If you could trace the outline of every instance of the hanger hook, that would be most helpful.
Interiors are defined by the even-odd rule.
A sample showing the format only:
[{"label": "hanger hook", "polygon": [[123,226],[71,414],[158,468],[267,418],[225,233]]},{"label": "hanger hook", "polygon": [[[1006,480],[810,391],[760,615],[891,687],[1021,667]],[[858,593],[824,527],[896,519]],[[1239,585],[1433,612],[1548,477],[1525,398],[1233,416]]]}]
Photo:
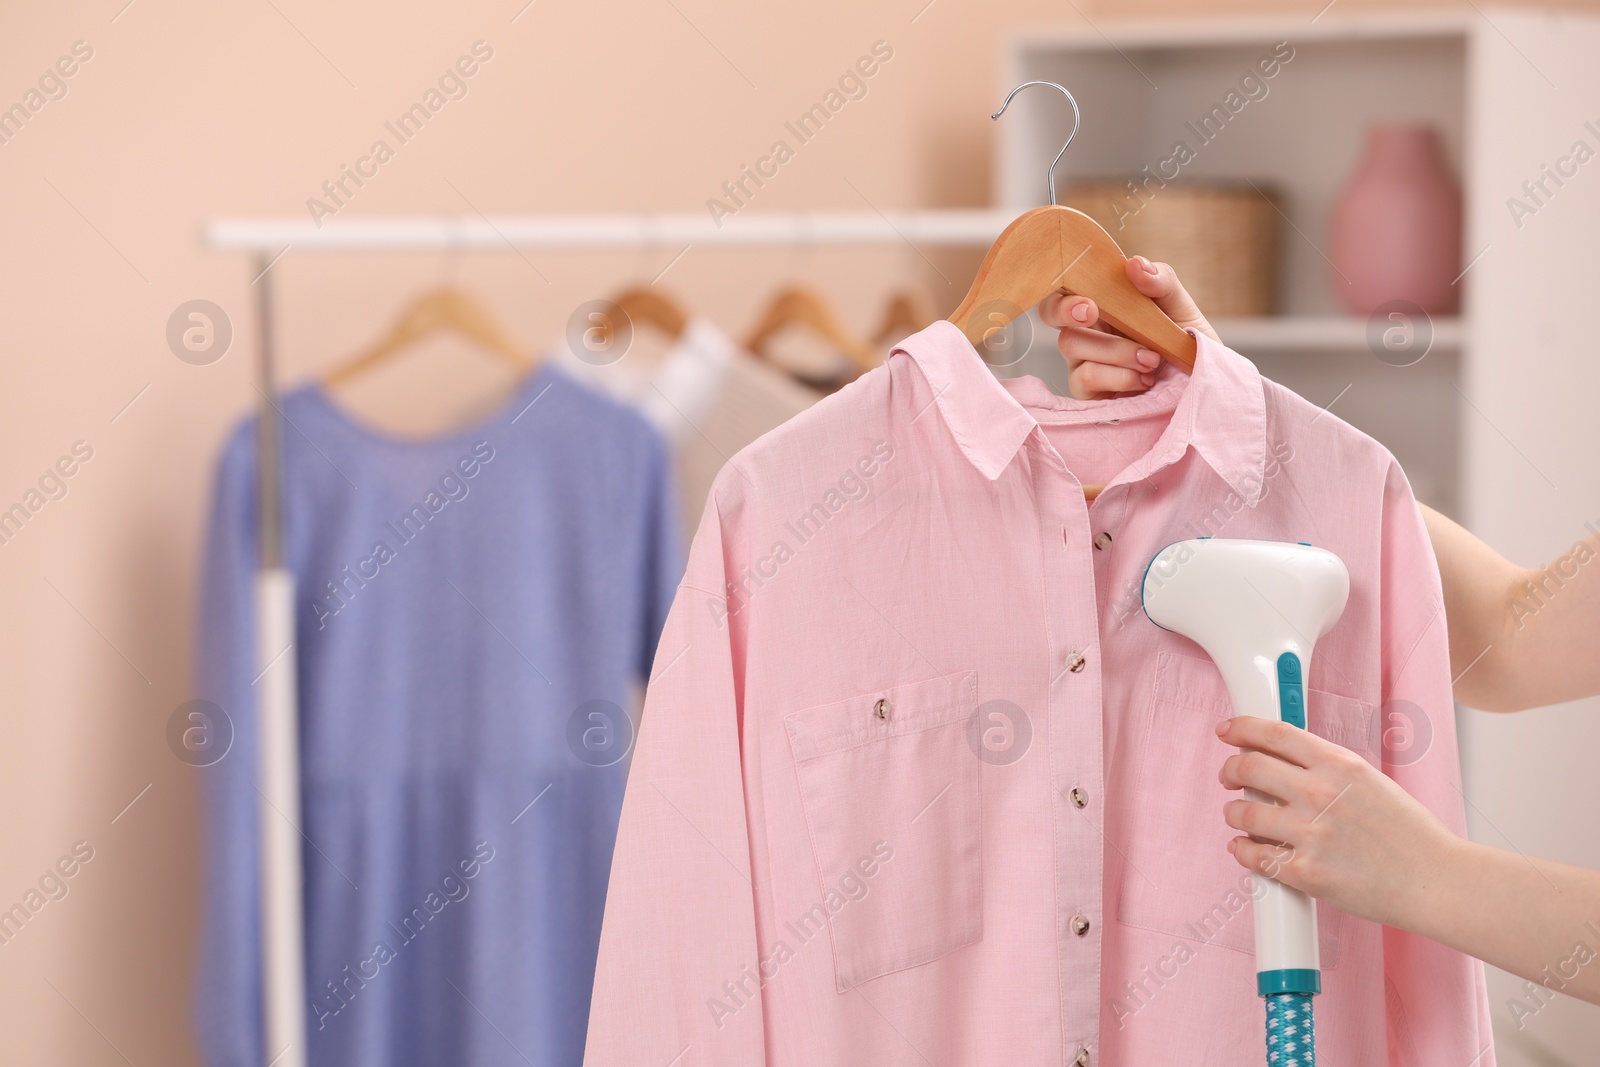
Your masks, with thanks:
[{"label": "hanger hook", "polygon": [[1047,182],[1050,205],[1057,206],[1057,198],[1054,180],[1054,170],[1077,134],[1081,120],[1081,114],[1076,99],[1063,85],[1049,81],[1035,80],[1026,82],[1014,88],[1006,98],[999,110],[991,116],[991,120],[998,120],[1017,93],[1031,86],[1048,86],[1061,92],[1071,104],[1074,114],[1074,125],[1066,141],[1051,164],[1047,173]]}]

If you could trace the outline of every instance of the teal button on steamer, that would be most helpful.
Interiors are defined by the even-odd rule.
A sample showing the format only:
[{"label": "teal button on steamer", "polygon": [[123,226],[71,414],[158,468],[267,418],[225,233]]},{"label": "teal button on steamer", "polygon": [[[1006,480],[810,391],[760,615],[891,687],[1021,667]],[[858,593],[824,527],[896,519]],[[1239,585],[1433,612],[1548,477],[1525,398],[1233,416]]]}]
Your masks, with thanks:
[{"label": "teal button on steamer", "polygon": [[1282,720],[1302,729],[1306,728],[1305,700],[1299,658],[1292,652],[1286,651],[1278,657],[1277,670],[1280,716]]},{"label": "teal button on steamer", "polygon": [[[1224,679],[1236,714],[1281,720],[1303,730],[1307,725],[1306,680],[1312,647],[1341,617],[1349,594],[1349,572],[1335,554],[1306,544],[1201,537],[1167,546],[1147,566],[1141,590],[1145,614],[1158,626],[1190,638],[1210,656]],[[1258,993],[1266,1002],[1265,1041],[1268,1067],[1315,1067],[1315,1040],[1312,998],[1322,991],[1315,903],[1309,896],[1275,881],[1265,873],[1255,873],[1254,914]],[[1271,800],[1250,789],[1250,800]]]}]

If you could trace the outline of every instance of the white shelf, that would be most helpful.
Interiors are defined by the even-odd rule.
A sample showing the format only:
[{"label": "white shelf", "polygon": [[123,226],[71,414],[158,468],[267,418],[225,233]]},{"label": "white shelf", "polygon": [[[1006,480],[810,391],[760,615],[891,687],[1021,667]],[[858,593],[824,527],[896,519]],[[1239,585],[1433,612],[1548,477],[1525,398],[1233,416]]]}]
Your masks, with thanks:
[{"label": "white shelf", "polygon": [[1311,41],[1390,40],[1449,35],[1463,36],[1482,26],[1482,15],[1468,10],[1420,10],[1414,11],[1337,13],[1311,21],[1301,14],[1233,17],[1182,18],[1151,20],[1107,21],[1092,25],[1042,25],[1017,29],[1008,36],[1012,54],[1029,51],[1078,50],[1190,49],[1287,40],[1294,42]]},{"label": "white shelf", "polygon": [[[1226,345],[1242,353],[1287,354],[1327,352],[1363,351],[1369,347],[1367,319],[1351,316],[1284,316],[1217,320],[1213,324]],[[1465,332],[1460,318],[1451,316],[1431,319],[1433,337],[1429,352],[1458,352],[1462,347]]]}]

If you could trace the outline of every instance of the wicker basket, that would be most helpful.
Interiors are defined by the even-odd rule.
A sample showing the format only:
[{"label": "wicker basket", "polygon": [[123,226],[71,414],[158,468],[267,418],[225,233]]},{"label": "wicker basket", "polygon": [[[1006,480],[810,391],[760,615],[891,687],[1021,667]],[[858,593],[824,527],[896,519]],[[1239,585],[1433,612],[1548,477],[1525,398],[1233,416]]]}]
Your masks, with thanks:
[{"label": "wicker basket", "polygon": [[1276,310],[1277,262],[1280,217],[1271,192],[1261,193],[1250,185],[1169,182],[1165,187],[1148,186],[1135,195],[1128,182],[1076,182],[1065,190],[1060,202],[1086,213],[1106,229],[1127,254],[1170,263],[1202,312],[1210,319],[1270,315]]}]

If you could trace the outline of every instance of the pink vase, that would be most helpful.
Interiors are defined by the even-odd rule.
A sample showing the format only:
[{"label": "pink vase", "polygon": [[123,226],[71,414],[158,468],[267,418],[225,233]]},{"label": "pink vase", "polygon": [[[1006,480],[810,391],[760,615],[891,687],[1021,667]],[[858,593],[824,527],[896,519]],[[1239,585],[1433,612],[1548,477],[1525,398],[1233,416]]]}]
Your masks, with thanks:
[{"label": "pink vase", "polygon": [[1461,270],[1461,190],[1446,168],[1435,129],[1420,125],[1376,125],[1369,129],[1363,159],[1336,201],[1331,222],[1331,282],[1341,303],[1354,314],[1369,315],[1389,301],[1406,301],[1431,314],[1449,314],[1459,309],[1459,286],[1452,284]]}]

